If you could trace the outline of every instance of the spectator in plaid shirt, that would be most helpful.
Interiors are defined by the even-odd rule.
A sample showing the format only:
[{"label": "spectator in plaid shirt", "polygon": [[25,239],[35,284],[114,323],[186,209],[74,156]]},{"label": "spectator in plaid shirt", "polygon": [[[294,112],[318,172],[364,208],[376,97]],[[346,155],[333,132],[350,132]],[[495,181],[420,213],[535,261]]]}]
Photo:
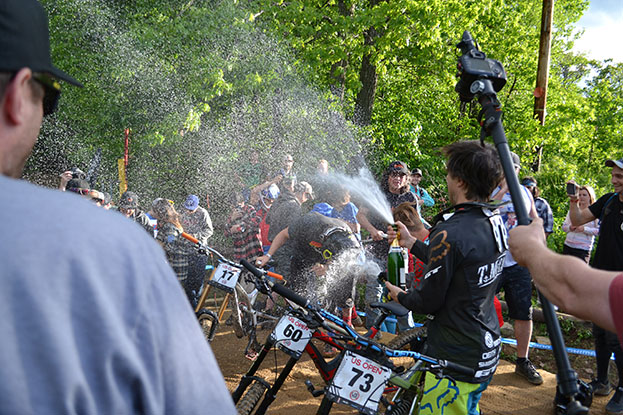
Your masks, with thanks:
[{"label": "spectator in plaid shirt", "polygon": [[237,262],[243,259],[250,260],[263,255],[259,226],[262,218],[258,216],[254,207],[244,202],[244,196],[240,193],[234,194],[234,202],[235,206],[226,224],[225,231],[226,236],[232,237],[234,248],[234,257]]},{"label": "spectator in plaid shirt", "polygon": [[160,243],[164,250],[168,261],[185,291],[186,291],[187,297],[189,293],[186,289],[186,282],[188,275],[189,262],[187,253],[185,247],[185,240],[181,235],[183,231],[179,215],[171,203],[167,199],[159,198],[153,201],[152,210],[157,221],[157,233],[156,240]]},{"label": "spectator in plaid shirt", "polygon": [[[192,194],[187,197],[183,205],[184,209],[180,212],[180,222],[185,232],[196,238],[203,244],[207,244],[207,240],[213,235],[213,225],[209,214],[207,210],[199,205],[199,196]],[[182,241],[188,257],[188,273],[185,285],[185,289],[193,307],[195,304],[196,296],[199,292],[205,275],[205,267],[208,261],[207,255],[197,253],[194,244],[186,240]]]}]

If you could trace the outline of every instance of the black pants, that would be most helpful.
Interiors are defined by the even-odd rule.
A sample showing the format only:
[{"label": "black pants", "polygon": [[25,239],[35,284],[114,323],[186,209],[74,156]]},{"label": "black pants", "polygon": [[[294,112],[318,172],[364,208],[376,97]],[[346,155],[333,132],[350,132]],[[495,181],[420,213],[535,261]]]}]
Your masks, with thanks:
[{"label": "black pants", "polygon": [[600,382],[605,383],[608,381],[608,372],[611,354],[614,353],[615,357],[615,362],[617,367],[619,387],[623,386],[623,350],[616,334],[606,330],[594,324],[593,325],[593,332],[595,347],[597,370],[597,378]]},{"label": "black pants", "polygon": [[189,266],[187,279],[183,285],[184,289],[189,300],[194,308],[198,300],[198,295],[206,273],[205,268],[208,262],[208,257],[205,255],[193,254],[189,254]]},{"label": "black pants", "polygon": [[590,253],[589,251],[571,247],[565,244],[563,244],[563,249],[562,254],[565,255],[569,255],[577,257],[588,263],[590,258]]}]

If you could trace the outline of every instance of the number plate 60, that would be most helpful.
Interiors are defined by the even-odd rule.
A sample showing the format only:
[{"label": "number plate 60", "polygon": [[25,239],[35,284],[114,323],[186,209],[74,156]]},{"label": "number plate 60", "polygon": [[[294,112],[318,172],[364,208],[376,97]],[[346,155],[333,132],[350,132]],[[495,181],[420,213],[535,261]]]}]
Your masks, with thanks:
[{"label": "number plate 60", "polygon": [[287,353],[295,357],[299,357],[312,336],[313,330],[309,329],[305,323],[299,319],[290,315],[285,315],[280,320],[273,331],[272,337],[277,343],[278,347]]}]

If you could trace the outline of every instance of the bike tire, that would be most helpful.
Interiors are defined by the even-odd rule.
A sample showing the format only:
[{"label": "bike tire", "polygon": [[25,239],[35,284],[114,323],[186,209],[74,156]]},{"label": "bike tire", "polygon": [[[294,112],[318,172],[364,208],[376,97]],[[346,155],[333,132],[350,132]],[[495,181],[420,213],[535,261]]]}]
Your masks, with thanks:
[{"label": "bike tire", "polygon": [[212,311],[202,309],[199,313],[198,320],[205,338],[209,343],[213,340],[215,333],[219,326],[218,317]]},{"label": "bike tire", "polygon": [[239,415],[251,415],[262,398],[268,388],[265,384],[255,379],[248,389],[246,394],[239,400],[236,406]]},{"label": "bike tire", "polygon": [[414,351],[421,352],[421,346],[424,342],[420,340],[426,339],[427,333],[426,326],[422,326],[420,327],[416,327],[400,333],[391,340],[387,345],[389,347],[396,350],[410,350]]}]

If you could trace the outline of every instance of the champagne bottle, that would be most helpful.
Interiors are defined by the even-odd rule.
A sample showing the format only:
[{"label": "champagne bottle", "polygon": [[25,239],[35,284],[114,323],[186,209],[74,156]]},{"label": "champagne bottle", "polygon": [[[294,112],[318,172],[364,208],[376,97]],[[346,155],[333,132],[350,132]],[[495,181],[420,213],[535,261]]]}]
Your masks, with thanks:
[{"label": "champagne bottle", "polygon": [[402,247],[400,247],[399,242],[400,236],[398,232],[397,238],[393,240],[388,254],[387,275],[388,281],[392,284],[405,290],[406,285],[405,264]]}]

